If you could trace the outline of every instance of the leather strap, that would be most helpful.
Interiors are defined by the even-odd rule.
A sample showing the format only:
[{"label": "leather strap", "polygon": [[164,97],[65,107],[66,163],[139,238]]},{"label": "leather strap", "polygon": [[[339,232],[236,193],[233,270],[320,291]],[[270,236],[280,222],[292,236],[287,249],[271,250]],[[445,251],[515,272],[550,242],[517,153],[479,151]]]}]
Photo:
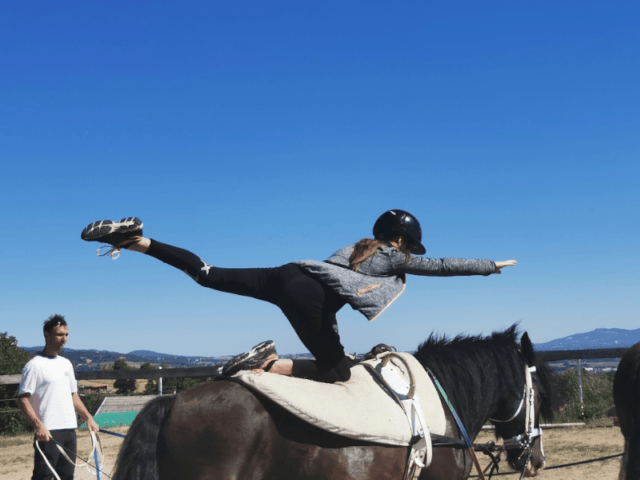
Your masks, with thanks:
[{"label": "leather strap", "polygon": [[455,420],[462,435],[473,462],[478,472],[478,475],[481,480],[485,480],[485,477],[476,455],[473,444],[462,422],[441,385],[433,373],[427,368],[428,375],[429,374],[443,399],[449,408],[451,413]]}]

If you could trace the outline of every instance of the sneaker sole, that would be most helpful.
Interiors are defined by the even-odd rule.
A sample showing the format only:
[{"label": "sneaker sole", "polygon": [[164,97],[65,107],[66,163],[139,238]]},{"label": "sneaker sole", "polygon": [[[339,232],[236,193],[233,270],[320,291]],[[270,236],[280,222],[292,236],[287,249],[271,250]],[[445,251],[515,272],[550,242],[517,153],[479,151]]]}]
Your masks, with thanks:
[{"label": "sneaker sole", "polygon": [[275,353],[275,344],[274,342],[269,340],[261,343],[255,346],[249,351],[249,355],[251,356],[264,353],[264,352]]},{"label": "sneaker sole", "polygon": [[81,239],[87,241],[95,241],[113,233],[125,233],[129,232],[142,231],[143,223],[138,217],[129,217],[128,218],[124,218],[119,222],[114,222],[110,220],[97,221],[90,224],[81,232]]},{"label": "sneaker sole", "polygon": [[266,341],[254,346],[249,352],[238,355],[227,362],[222,369],[222,373],[226,375],[231,375],[241,370],[256,368],[266,361],[269,355],[273,354],[277,354],[274,341]]}]

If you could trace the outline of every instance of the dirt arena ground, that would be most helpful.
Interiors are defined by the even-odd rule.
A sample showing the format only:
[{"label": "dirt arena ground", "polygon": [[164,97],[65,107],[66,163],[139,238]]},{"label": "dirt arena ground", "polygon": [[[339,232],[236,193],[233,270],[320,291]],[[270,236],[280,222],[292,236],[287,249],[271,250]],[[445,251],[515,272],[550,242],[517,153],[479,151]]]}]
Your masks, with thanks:
[{"label": "dirt arena ground", "polygon": [[[34,452],[32,435],[19,435],[14,437],[0,436],[0,480],[27,480],[31,478]],[[110,475],[123,439],[118,437],[101,433],[99,438],[103,448],[104,461],[99,457],[101,464],[101,470]],[[87,430],[78,430],[78,455],[86,461],[91,451],[91,441]],[[76,469],[75,480],[97,479],[95,469],[85,467]],[[129,427],[120,427],[108,430],[126,435]],[[103,480],[108,477],[100,475]]]},{"label": "dirt arena ground", "polygon": [[[618,427],[613,427],[593,428],[549,429],[544,431],[544,443],[548,467],[603,457],[620,453],[623,449],[623,438]],[[28,434],[12,437],[0,437],[0,463],[2,470],[0,477],[4,480],[25,480],[31,477],[33,457],[32,437]],[[543,470],[537,478],[545,480],[614,480],[618,478],[620,457],[614,459],[568,468]],[[123,439],[102,433],[100,437],[105,454],[106,474],[110,472]],[[86,431],[78,431],[79,453],[86,459],[91,449],[89,436]],[[76,479],[85,479],[96,478],[95,471],[88,471],[84,468],[76,470]],[[484,432],[478,437],[477,442],[486,442],[493,438],[491,432]],[[112,430],[124,434],[128,429],[123,427]],[[481,454],[480,459],[482,466],[487,463]],[[505,478],[519,478],[514,475]]]},{"label": "dirt arena ground", "polygon": [[[594,459],[596,459],[622,453],[624,446],[624,441],[619,428],[615,427],[556,429],[547,429],[543,431],[543,444],[546,456],[546,468],[537,475],[542,480],[614,480],[618,478],[621,458],[617,457],[609,460],[596,462],[578,466],[556,469],[552,467]],[[494,439],[492,432],[482,432],[476,440],[478,444]],[[489,463],[480,456],[480,462],[483,466]],[[503,477],[494,478],[520,478],[514,475]],[[500,472],[506,472],[509,470],[503,466]]]}]

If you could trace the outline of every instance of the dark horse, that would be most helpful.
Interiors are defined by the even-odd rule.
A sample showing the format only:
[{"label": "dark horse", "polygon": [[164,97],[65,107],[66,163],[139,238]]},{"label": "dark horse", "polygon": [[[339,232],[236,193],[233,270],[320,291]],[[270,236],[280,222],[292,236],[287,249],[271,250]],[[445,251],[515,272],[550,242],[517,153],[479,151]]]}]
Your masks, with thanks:
[{"label": "dark horse", "polygon": [[[338,479],[401,480],[404,474],[409,448],[376,444],[338,436],[319,429],[294,416],[280,406],[232,381],[218,380],[203,383],[175,396],[160,397],[150,402],[135,419],[119,454],[114,480],[201,479],[303,480]],[[527,366],[535,366],[538,370],[532,374],[536,428],[540,411],[545,417],[552,418],[550,398],[550,372],[544,364],[536,361],[532,345],[527,334],[517,343],[518,334],[515,326],[489,337],[458,337],[452,340],[431,336],[414,354],[420,363],[431,370],[439,380],[472,439],[476,436],[487,419],[508,420],[504,423],[495,423],[497,437],[508,439],[524,432],[525,408],[521,408]],[[469,476],[473,464],[468,450],[434,446],[432,466],[422,470],[419,479],[463,479]],[[545,465],[540,436],[533,441],[531,462],[526,473],[533,475]],[[523,450],[509,450],[508,463],[518,471],[524,470]],[[446,435],[458,439],[462,437],[448,409],[443,403],[447,422]]]},{"label": "dark horse", "polygon": [[640,343],[637,343],[625,352],[618,366],[615,376],[613,390],[616,413],[621,430],[625,440],[624,452],[619,479],[624,480],[640,480]]}]

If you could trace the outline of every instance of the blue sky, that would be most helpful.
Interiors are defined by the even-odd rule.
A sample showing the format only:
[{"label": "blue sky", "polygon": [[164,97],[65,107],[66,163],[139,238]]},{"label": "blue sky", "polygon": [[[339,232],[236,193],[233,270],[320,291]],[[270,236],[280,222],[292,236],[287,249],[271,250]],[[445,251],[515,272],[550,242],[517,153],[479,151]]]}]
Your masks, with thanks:
[{"label": "blue sky", "polygon": [[410,351],[430,334],[486,334],[519,321],[536,344],[601,327],[636,329],[640,322],[639,286],[640,66],[639,5],[631,2],[413,2],[399,6],[386,2],[148,2],[39,2],[4,4],[0,10],[0,196],[3,224],[0,240],[0,330],[16,336],[20,346],[42,345],[41,324],[50,313],[63,313],[70,324],[69,347],[127,351],[142,349],[185,355],[223,355],[241,352],[270,337],[284,354],[306,351],[277,307],[199,287],[185,275],[149,257],[127,251],[116,261],[95,256],[96,245],[80,241],[80,232],[90,221],[138,215],[144,222],[147,236],[192,250],[210,264],[228,267],[274,266],[301,259],[323,260],[342,246],[369,235],[375,218],[390,207],[409,210],[421,221],[427,256],[518,260],[500,276],[456,278],[410,277],[406,293],[373,324],[347,306],[337,315],[346,351],[365,351],[380,341]]}]

